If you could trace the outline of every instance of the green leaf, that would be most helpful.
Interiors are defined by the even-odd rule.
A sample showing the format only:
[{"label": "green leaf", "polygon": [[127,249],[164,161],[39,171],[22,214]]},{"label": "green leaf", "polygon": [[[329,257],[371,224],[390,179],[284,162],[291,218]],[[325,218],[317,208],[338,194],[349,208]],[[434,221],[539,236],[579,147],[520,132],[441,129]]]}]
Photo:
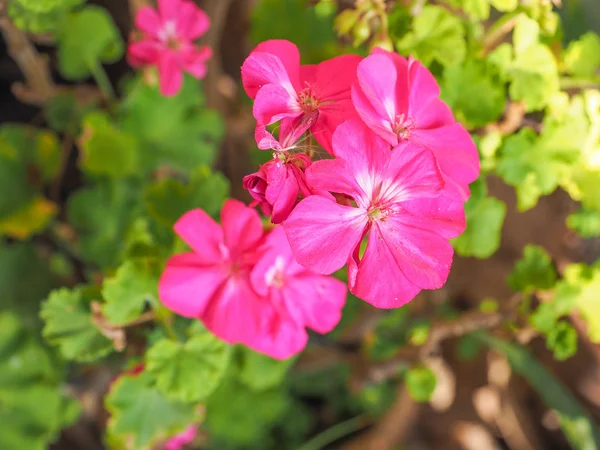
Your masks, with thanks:
[{"label": "green leaf", "polygon": [[472,20],[485,20],[489,18],[490,12],[490,0],[462,0],[462,5],[463,9]]},{"label": "green leaf", "polygon": [[190,423],[199,420],[195,405],[167,399],[153,384],[151,375],[145,371],[135,376],[122,376],[113,384],[104,404],[111,415],[108,424],[108,434],[113,439],[119,439],[128,443],[127,448],[133,450],[144,450],[152,448],[154,444],[161,440],[183,431]]},{"label": "green leaf", "polygon": [[600,237],[600,211],[583,208],[567,217],[567,226],[571,229],[576,231],[580,235],[585,238]]},{"label": "green leaf", "polygon": [[503,222],[506,214],[506,205],[501,201],[493,197],[487,197],[487,186],[483,180],[479,180],[471,185],[472,194],[465,206],[467,225],[465,232],[460,236],[452,240],[452,244],[457,253],[464,256],[473,256],[479,258],[487,258],[493,254],[499,247]]},{"label": "green leaf", "polygon": [[147,371],[156,378],[156,387],[166,398],[188,402],[197,402],[205,400],[217,387],[221,381],[229,362],[231,347],[205,330],[203,333],[193,336],[183,343],[165,339],[157,341],[148,351],[146,355]]},{"label": "green leaf", "polygon": [[265,355],[255,352],[244,347],[240,347],[241,359],[238,375],[241,382],[250,388],[256,391],[261,391],[275,387],[282,384],[290,368],[295,362],[297,358],[290,358],[286,360],[277,360]]},{"label": "green leaf", "polygon": [[547,405],[559,414],[561,427],[572,447],[577,450],[596,450],[600,448],[600,431],[595,424],[594,420],[582,406],[576,398],[564,385],[542,366],[526,348],[516,344],[509,343],[482,333],[477,335],[490,347],[503,353],[507,358],[514,371],[524,377],[539,394]]},{"label": "green leaf", "polygon": [[503,112],[506,99],[506,93],[501,83],[494,78],[485,64],[474,60],[468,60],[462,65],[456,65],[446,68],[443,73],[442,90],[442,97],[454,111],[458,119],[469,128],[476,128],[497,120]]},{"label": "green leaf", "polygon": [[79,140],[81,151],[79,162],[83,170],[93,175],[103,175],[115,178],[120,178],[137,173],[139,163],[137,141],[135,136],[117,129],[105,112],[96,111],[87,115],[83,121],[83,133]]},{"label": "green leaf", "polygon": [[54,217],[56,213],[57,208],[55,204],[41,197],[37,197],[23,207],[15,211],[8,217],[0,219],[0,235],[4,235],[18,239],[26,239],[39,232],[43,231]]},{"label": "green leaf", "polygon": [[75,135],[79,134],[80,123],[83,116],[87,113],[95,109],[98,101],[95,99],[86,99],[85,103],[81,100],[72,92],[61,92],[51,98],[45,106],[44,112],[44,116],[50,128],[55,131]]},{"label": "green leaf", "polygon": [[123,56],[124,46],[119,31],[114,23],[110,14],[103,8],[95,6],[90,6],[68,15],[57,33],[58,45],[59,69],[64,77],[70,80],[80,80],[85,78],[95,71],[97,66],[103,63],[112,63],[118,61]]},{"label": "green leaf", "polygon": [[11,0],[7,5],[7,11],[9,16],[13,22],[18,28],[34,33],[53,33],[60,29],[61,24],[68,12],[73,8],[85,2],[85,0]]},{"label": "green leaf", "polygon": [[587,32],[579,39],[570,43],[565,52],[563,57],[566,71],[573,75],[583,77],[593,77],[600,67],[600,37],[596,34],[592,32]]},{"label": "green leaf", "polygon": [[78,231],[78,246],[85,260],[98,264],[102,268],[114,267],[118,264],[120,253],[123,248],[125,235],[129,224],[139,207],[138,188],[134,183],[122,182],[103,183],[84,188],[78,191],[69,199],[67,213],[69,221]]},{"label": "green leaf", "polygon": [[425,5],[422,11],[414,20],[412,30],[397,42],[398,49],[405,54],[411,54],[428,66],[435,60],[444,66],[450,66],[462,62],[466,56],[465,30],[460,18],[441,6]]},{"label": "green leaf", "polygon": [[535,289],[549,289],[553,287],[557,278],[556,270],[549,256],[543,248],[533,245],[527,245],[524,250],[522,259],[517,262],[507,280],[510,287],[516,291],[526,292]]},{"label": "green leaf", "polygon": [[370,357],[374,360],[384,360],[396,354],[401,347],[409,343],[408,336],[410,312],[407,308],[399,308],[388,312],[379,319],[376,324],[375,331],[367,343],[367,350]]},{"label": "green leaf", "polygon": [[102,308],[103,314],[110,323],[116,325],[125,325],[137,319],[144,311],[148,303],[156,306],[158,295],[157,288],[160,268],[156,261],[148,260],[129,260],[121,265],[114,276],[105,279],[102,289],[102,295],[105,302]]},{"label": "green leaf", "polygon": [[559,361],[563,361],[566,360],[572,356],[577,352],[577,332],[570,323],[564,321],[560,321],[551,329],[547,336],[546,343],[548,349],[552,350],[554,354],[554,358]]},{"label": "green leaf", "polygon": [[63,288],[53,291],[48,298],[42,305],[40,315],[45,323],[43,331],[44,338],[51,344],[59,347],[61,353],[65,359],[83,362],[95,361],[110,353],[113,349],[113,344],[109,339],[102,335],[92,320],[90,302],[94,297],[94,289],[80,287],[73,290]]},{"label": "green leaf", "polygon": [[413,399],[418,402],[426,402],[429,400],[435,389],[437,384],[437,380],[435,375],[432,370],[426,367],[416,367],[409,370],[405,375],[405,380],[408,391]]},{"label": "green leaf", "polygon": [[213,173],[206,166],[202,166],[192,172],[187,183],[175,179],[167,178],[147,186],[144,198],[144,202],[149,215],[162,225],[171,228],[184,213],[196,208],[202,209],[213,217],[217,217],[224,201],[229,194],[229,182],[223,175],[217,172]]},{"label": "green leaf", "polygon": [[205,108],[205,101],[198,81],[186,75],[181,91],[175,97],[163,97],[155,87],[145,85],[141,77],[134,79],[128,86],[126,99],[120,104],[117,125],[121,131],[135,135],[143,152],[140,156],[141,172],[152,172],[164,165],[188,173],[203,165],[211,165],[217,152],[217,145],[224,132],[224,124],[218,113]]},{"label": "green leaf", "polygon": [[518,6],[518,0],[490,0],[491,5],[499,11],[502,12],[507,12],[514,11]]}]

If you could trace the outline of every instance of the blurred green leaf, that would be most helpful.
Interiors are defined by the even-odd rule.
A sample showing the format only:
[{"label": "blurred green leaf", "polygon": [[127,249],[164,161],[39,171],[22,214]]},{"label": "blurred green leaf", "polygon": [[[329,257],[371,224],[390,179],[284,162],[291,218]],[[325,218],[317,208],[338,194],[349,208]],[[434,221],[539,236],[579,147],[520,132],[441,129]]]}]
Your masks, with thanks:
[{"label": "blurred green leaf", "polygon": [[519,345],[506,342],[482,333],[477,335],[489,346],[505,355],[514,371],[523,376],[540,395],[548,407],[552,408],[559,414],[561,427],[572,447],[577,450],[596,450],[600,448],[600,431],[597,427],[594,420],[580,404],[576,397],[557,379],[541,365],[527,349]]},{"label": "blurred green leaf", "polygon": [[99,294],[93,288],[79,287],[72,290],[64,288],[53,291],[48,298],[42,305],[40,315],[45,323],[43,331],[44,338],[51,344],[59,347],[61,353],[65,359],[83,362],[95,361],[110,353],[113,349],[113,344],[109,339],[102,335],[93,322],[90,304],[94,298],[94,294]]},{"label": "blurred green leaf", "polygon": [[167,227],[171,228],[184,213],[196,208],[200,208],[213,217],[218,217],[222,205],[229,193],[229,182],[223,175],[217,172],[212,173],[208,167],[202,166],[191,172],[188,183],[169,178],[147,185],[144,200],[148,214],[159,223]]},{"label": "blurred green leaf", "polygon": [[148,351],[146,355],[147,371],[156,378],[156,387],[166,398],[188,402],[197,402],[205,400],[217,387],[223,378],[230,359],[231,347],[208,332],[208,331],[190,337],[185,343],[165,339],[157,341]]},{"label": "blurred green leaf", "polygon": [[567,226],[571,229],[576,231],[580,235],[585,238],[600,237],[600,211],[583,208],[567,217]]},{"label": "blurred green leaf", "polygon": [[405,375],[405,380],[408,391],[413,399],[418,402],[428,402],[435,389],[437,384],[437,380],[435,375],[432,370],[427,367],[416,367],[407,371]]},{"label": "blurred green leaf", "polygon": [[141,374],[133,376],[123,375],[113,384],[109,393],[105,400],[105,405],[111,416],[108,423],[108,433],[111,440],[120,440],[128,443],[125,447],[129,450],[144,450],[152,448],[154,444],[183,430],[191,423],[198,420],[198,414],[193,404],[169,400],[153,385],[153,377],[144,370]]},{"label": "blurred green leaf", "polygon": [[398,49],[404,54],[411,54],[428,67],[435,60],[444,66],[452,66],[463,61],[466,54],[465,31],[464,26],[460,18],[441,6],[431,5],[425,5],[419,15],[415,17],[411,31],[397,42]]},{"label": "blurred green leaf", "polygon": [[463,256],[473,256],[479,258],[486,258],[492,255],[498,248],[500,244],[502,226],[506,213],[506,207],[505,203],[493,197],[487,197],[487,187],[484,180],[480,179],[471,185],[472,194],[465,206],[467,225],[465,232],[458,237],[452,240],[452,244],[457,253]]},{"label": "blurred green leaf", "polygon": [[553,287],[557,278],[556,270],[549,256],[543,248],[535,245],[527,245],[524,250],[523,254],[523,258],[518,261],[509,276],[507,281],[510,287],[516,291],[526,292],[533,289],[549,289]]},{"label": "blurred green leaf", "polygon": [[7,5],[7,11],[9,16],[15,25],[21,29],[34,33],[53,33],[59,30],[60,26],[68,12],[73,8],[85,2],[87,0],[11,0]]},{"label": "blurred green leaf", "polygon": [[296,358],[291,358],[281,361],[243,347],[240,350],[240,365],[238,375],[241,382],[253,390],[260,391],[275,387],[283,383],[287,373],[296,360]]},{"label": "blurred green leaf", "polygon": [[68,133],[75,135],[79,134],[80,123],[83,116],[87,113],[95,109],[97,105],[98,100],[89,100],[86,104],[81,104],[77,96],[72,92],[61,92],[51,98],[45,106],[44,112],[44,116],[49,125],[54,131]]},{"label": "blurred green leaf", "polygon": [[577,332],[570,323],[564,321],[560,321],[554,325],[547,335],[546,344],[548,348],[554,353],[554,358],[559,361],[563,361],[569,358],[575,354],[577,350]]},{"label": "blurred green leaf", "polygon": [[63,22],[57,34],[58,46],[59,68],[63,76],[70,80],[80,80],[87,77],[96,70],[97,66],[103,63],[112,63],[117,61],[122,57],[124,50],[124,45],[119,32],[110,14],[103,8],[96,6],[89,6],[79,11],[70,13]]},{"label": "blurred green leaf", "polygon": [[570,43],[565,52],[563,57],[567,72],[573,75],[583,77],[591,77],[595,75],[600,66],[600,37],[592,32],[587,32],[579,39]]},{"label": "blurred green leaf", "polygon": [[102,308],[103,314],[110,323],[116,325],[125,325],[135,320],[141,315],[148,304],[157,304],[158,293],[157,291],[160,268],[156,261],[148,260],[128,260],[121,265],[113,277],[106,278],[103,283],[102,294],[105,302]]},{"label": "blurred green leaf", "polygon": [[83,170],[92,175],[103,175],[115,178],[120,178],[138,173],[139,157],[136,136],[118,130],[111,121],[107,113],[96,111],[87,115],[83,120],[83,133],[78,141],[81,149],[79,163]]},{"label": "blurred green leaf", "polygon": [[141,77],[136,78],[129,83],[126,97],[120,105],[117,125],[121,131],[135,135],[139,142],[141,171],[146,172],[154,171],[164,165],[188,173],[203,165],[211,165],[217,152],[217,145],[224,132],[224,125],[219,113],[205,108],[205,101],[198,81],[186,75],[181,91],[175,97],[163,97],[156,88],[145,84]]}]

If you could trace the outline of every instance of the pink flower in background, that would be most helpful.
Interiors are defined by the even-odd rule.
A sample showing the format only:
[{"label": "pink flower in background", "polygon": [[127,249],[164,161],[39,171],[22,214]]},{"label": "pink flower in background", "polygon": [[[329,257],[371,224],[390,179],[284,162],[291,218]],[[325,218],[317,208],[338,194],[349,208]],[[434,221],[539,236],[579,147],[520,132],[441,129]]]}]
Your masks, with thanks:
[{"label": "pink flower in background", "polygon": [[350,97],[350,89],[356,77],[356,68],[361,58],[356,55],[343,55],[323,62],[317,65],[300,65],[300,57],[298,49],[293,43],[285,40],[270,40],[259,44],[242,65],[242,78],[244,87],[248,95],[255,100],[253,111],[258,123],[257,127],[263,127],[284,119],[294,119],[306,116],[316,116],[310,130],[319,144],[331,153],[331,136],[336,127],[345,120],[356,116]]},{"label": "pink flower in background", "polygon": [[256,342],[254,348],[278,359],[286,359],[301,351],[306,345],[308,337],[305,326],[323,334],[331,331],[341,319],[341,311],[346,301],[347,289],[344,283],[332,277],[317,274],[303,267],[296,262],[292,253],[285,232],[278,226],[269,235],[263,248],[264,253],[252,271],[251,278],[253,286],[258,294],[266,298],[272,306],[271,315],[266,318],[265,328],[266,332],[261,339]]},{"label": "pink flower in background", "polygon": [[265,237],[258,213],[237,200],[228,200],[223,206],[220,226],[204,212],[198,209],[186,213],[175,225],[175,231],[191,247],[192,252],[176,255],[169,259],[159,282],[159,297],[165,306],[181,316],[200,319],[216,336],[230,343],[241,343],[257,351],[279,359],[287,358],[302,350],[307,343],[306,326],[322,333],[331,330],[339,321],[346,294],[344,284],[330,277],[315,274],[297,264],[293,258],[285,233],[277,228]]},{"label": "pink flower in background", "polygon": [[456,122],[449,107],[439,99],[440,89],[433,75],[418,61],[376,48],[371,56],[364,59],[358,66],[357,79],[352,88],[352,100],[357,112],[366,125],[389,144],[400,150],[414,142],[426,146],[434,153],[450,192],[456,198],[466,200],[469,195],[468,184],[474,181],[479,175],[479,162],[477,150],[473,141],[463,126]]},{"label": "pink flower in background", "polygon": [[289,156],[284,156],[282,161],[278,156],[261,166],[258,172],[244,177],[243,184],[255,201],[253,205],[259,205],[266,216],[272,215],[271,219],[272,223],[278,224],[284,221],[297,203],[299,196],[306,197],[312,193],[306,184],[304,172],[312,163],[310,157],[304,154],[298,154]]},{"label": "pink flower in background", "polygon": [[140,41],[131,43],[128,49],[128,54],[130,62],[133,66],[154,65],[158,67],[161,93],[166,96],[173,96],[180,90],[183,80],[183,71],[188,73],[197,78],[203,78],[206,74],[206,63],[212,54],[212,50],[206,46],[200,49],[192,41],[206,33],[210,25],[208,16],[192,0],[158,0],[158,11],[148,7],[141,7],[135,18],[136,27],[143,33],[143,37]]},{"label": "pink flower in background", "polygon": [[[388,143],[372,133],[359,122],[349,121],[338,127],[333,137],[333,149],[338,159],[317,161],[306,170],[307,183],[315,189],[344,195],[354,200],[356,207],[338,204],[333,197],[312,195],[300,202],[283,225],[297,261],[304,266],[319,273],[330,274],[349,263],[349,291],[377,307],[386,308],[399,307],[412,299],[421,289],[437,289],[445,283],[452,261],[453,250],[447,239],[459,235],[464,229],[464,211],[460,202],[446,202],[438,198],[445,185],[433,153],[424,146],[411,143],[401,150],[390,151]],[[360,255],[360,243],[368,233],[368,242],[364,255]]]},{"label": "pink flower in background", "polygon": [[198,429],[198,425],[190,425],[182,432],[172,437],[166,442],[164,446],[164,450],[181,450],[184,446],[192,443],[197,435]]}]

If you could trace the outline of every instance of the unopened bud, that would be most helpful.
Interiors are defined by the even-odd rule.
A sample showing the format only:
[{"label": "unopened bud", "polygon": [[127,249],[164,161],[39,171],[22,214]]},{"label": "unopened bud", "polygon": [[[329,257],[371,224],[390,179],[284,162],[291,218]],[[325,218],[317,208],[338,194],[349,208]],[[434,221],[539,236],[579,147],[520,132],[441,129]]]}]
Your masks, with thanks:
[{"label": "unopened bud", "polygon": [[356,24],[359,16],[357,11],[353,9],[343,10],[335,19],[334,22],[334,27],[338,34],[339,35],[345,35],[349,33]]}]

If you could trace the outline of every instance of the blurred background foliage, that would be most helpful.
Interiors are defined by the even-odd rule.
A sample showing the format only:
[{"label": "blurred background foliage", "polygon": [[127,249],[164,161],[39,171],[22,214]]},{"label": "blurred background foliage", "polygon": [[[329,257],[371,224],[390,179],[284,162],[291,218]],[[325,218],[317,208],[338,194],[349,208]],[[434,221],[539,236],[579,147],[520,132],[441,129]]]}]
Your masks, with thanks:
[{"label": "blurred background foliage", "polygon": [[[203,83],[187,77],[181,92],[171,99],[159,95],[153,70],[131,71],[122,59],[138,1],[12,0],[0,2],[2,106],[0,132],[0,450],[157,449],[191,424],[200,428],[190,449],[464,449],[600,449],[600,107],[600,4],[595,0],[358,0],[201,0],[215,27],[205,40],[216,53]],[[157,280],[167,256],[185,249],[170,228],[183,212],[200,206],[217,219],[223,201],[230,196],[244,198],[240,179],[269,155],[254,148],[251,105],[239,85],[239,66],[256,43],[271,38],[289,39],[299,46],[304,63],[315,63],[349,51],[365,55],[376,45],[421,59],[438,78],[444,99],[477,142],[483,168],[467,206],[468,230],[453,242],[457,255],[448,285],[440,291],[423,293],[408,306],[392,311],[376,310],[350,295],[340,325],[329,336],[312,336],[306,352],[283,363],[219,341],[197,323],[171,315],[158,301]]]}]

